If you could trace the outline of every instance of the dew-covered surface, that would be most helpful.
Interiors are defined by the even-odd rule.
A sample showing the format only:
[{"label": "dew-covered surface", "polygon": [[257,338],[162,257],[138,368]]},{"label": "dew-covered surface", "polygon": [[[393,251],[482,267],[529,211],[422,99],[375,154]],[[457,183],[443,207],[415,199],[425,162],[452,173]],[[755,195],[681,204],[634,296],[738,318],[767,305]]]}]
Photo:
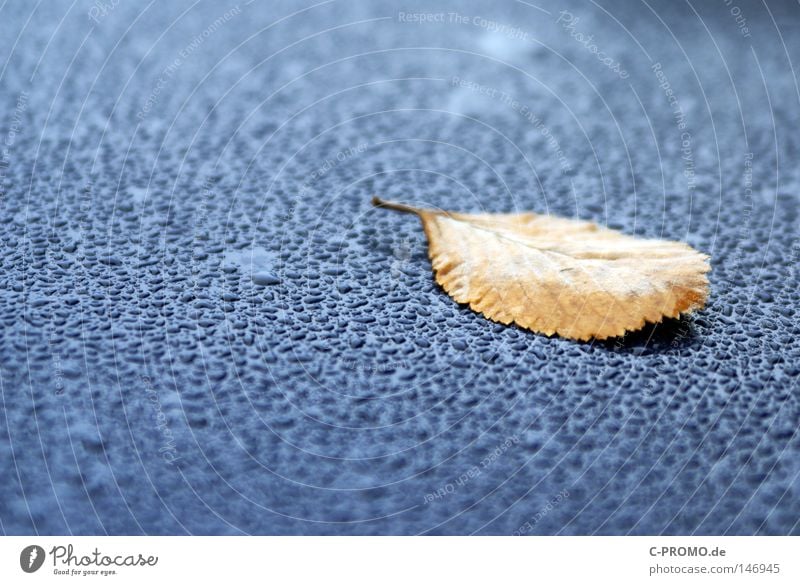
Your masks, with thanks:
[{"label": "dew-covered surface", "polygon": [[[441,2],[421,10],[443,15],[444,22],[406,22],[424,3],[387,2],[117,3],[9,1],[0,10],[1,265],[0,310],[0,530],[10,534],[445,534],[551,534],[798,534],[800,516],[798,198],[800,13],[793,3],[738,2],[748,32],[724,4]],[[418,220],[369,206],[371,195],[463,211],[525,209],[591,219],[632,234],[684,240],[712,256],[712,294],[706,311],[614,341],[578,344],[495,324],[452,301],[433,281]]]}]

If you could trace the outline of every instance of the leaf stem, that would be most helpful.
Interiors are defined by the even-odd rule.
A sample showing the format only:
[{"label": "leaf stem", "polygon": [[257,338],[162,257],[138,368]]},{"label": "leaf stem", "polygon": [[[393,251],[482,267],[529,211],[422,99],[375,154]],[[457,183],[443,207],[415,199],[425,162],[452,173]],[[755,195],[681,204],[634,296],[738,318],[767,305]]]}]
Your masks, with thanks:
[{"label": "leaf stem", "polygon": [[377,196],[373,196],[372,201],[373,206],[396,210],[402,212],[410,213],[418,215],[421,209],[405,204],[391,201],[383,200]]}]

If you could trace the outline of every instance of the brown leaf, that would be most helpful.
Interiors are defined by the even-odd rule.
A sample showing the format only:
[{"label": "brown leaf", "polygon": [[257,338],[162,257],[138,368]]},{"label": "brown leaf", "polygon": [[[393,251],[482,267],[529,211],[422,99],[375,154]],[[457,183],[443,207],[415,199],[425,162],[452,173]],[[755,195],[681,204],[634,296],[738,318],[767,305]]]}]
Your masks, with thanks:
[{"label": "brown leaf", "polygon": [[513,323],[536,332],[581,340],[604,339],[642,328],[646,322],[654,323],[702,308],[708,295],[708,257],[682,242],[636,238],[587,222],[530,213],[486,214],[467,214],[419,208],[375,198],[373,205],[416,214],[420,218],[429,244],[429,253],[436,280],[452,298],[493,320],[505,324]]}]

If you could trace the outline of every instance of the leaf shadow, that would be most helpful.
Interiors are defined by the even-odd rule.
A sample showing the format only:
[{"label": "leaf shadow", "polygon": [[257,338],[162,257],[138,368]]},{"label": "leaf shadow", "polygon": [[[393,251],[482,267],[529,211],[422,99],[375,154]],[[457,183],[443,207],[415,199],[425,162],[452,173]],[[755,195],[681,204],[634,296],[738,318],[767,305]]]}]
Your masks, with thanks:
[{"label": "leaf shadow", "polygon": [[680,317],[682,318],[666,319],[659,323],[649,323],[640,330],[627,333],[624,337],[611,338],[597,343],[597,346],[614,351],[626,351],[635,353],[652,352],[662,352],[673,350],[685,349],[696,345],[701,342],[701,338],[691,317]]}]

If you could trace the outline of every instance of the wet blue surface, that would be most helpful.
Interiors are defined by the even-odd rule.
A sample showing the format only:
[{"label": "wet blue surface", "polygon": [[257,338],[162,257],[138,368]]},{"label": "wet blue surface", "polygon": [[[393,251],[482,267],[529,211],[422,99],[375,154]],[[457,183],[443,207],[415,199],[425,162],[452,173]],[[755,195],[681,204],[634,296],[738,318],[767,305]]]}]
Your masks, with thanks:
[{"label": "wet blue surface", "polygon": [[[397,2],[130,3],[11,2],[0,10],[1,269],[0,274],[0,529],[7,534],[240,534],[594,534],[799,534],[800,513],[798,218],[798,8],[789,4],[740,2],[739,21],[723,3],[693,7],[669,3],[442,2],[422,9]],[[464,211],[526,209],[592,219],[632,234],[684,240],[712,256],[712,297],[704,312],[607,343],[576,343],[497,325],[454,303],[433,281],[418,220],[369,207],[374,195]]]}]

